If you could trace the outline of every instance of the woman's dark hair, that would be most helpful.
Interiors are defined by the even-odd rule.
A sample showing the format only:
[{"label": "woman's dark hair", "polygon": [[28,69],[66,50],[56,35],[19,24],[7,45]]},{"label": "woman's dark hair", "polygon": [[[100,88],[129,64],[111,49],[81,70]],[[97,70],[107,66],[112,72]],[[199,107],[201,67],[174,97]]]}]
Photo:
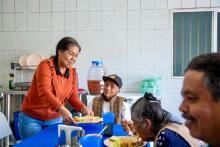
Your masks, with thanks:
[{"label": "woman's dark hair", "polygon": [[57,60],[58,56],[58,51],[61,50],[64,52],[66,50],[70,47],[73,46],[77,46],[79,49],[79,53],[81,50],[81,48],[79,44],[74,38],[70,37],[65,37],[61,39],[58,43],[56,47],[56,53],[55,57]]},{"label": "woman's dark hair", "polygon": [[131,113],[132,119],[139,121],[142,121],[147,118],[147,119],[151,120],[152,124],[152,133],[157,134],[160,129],[167,124],[173,121],[171,119],[171,114],[162,108],[161,105],[160,101],[150,93],[145,93],[144,96],[139,99],[132,105],[131,109]]},{"label": "woman's dark hair", "polygon": [[220,53],[207,53],[209,54],[205,54],[198,56],[191,60],[191,62],[190,62],[185,70],[186,73],[189,70],[194,70],[199,72],[203,72],[204,74],[204,83],[208,89],[211,93],[215,101],[219,101],[220,99]]}]

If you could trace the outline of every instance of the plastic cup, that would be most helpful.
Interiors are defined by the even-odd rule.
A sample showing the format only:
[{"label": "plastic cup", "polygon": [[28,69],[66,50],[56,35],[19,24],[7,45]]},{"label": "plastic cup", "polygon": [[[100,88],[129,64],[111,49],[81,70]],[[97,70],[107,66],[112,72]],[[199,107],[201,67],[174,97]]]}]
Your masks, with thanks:
[{"label": "plastic cup", "polygon": [[91,147],[92,146],[97,147],[101,147],[101,137],[97,136],[99,135],[90,134],[92,135],[88,135],[82,138],[81,141],[80,141],[83,147]]},{"label": "plastic cup", "polygon": [[106,112],[108,113],[104,113],[103,116],[103,120],[104,126],[108,126],[106,130],[105,130],[103,134],[106,136],[112,136],[113,135],[113,131],[115,118],[115,114],[112,112]]},{"label": "plastic cup", "polygon": [[106,112],[108,113],[104,113],[103,116],[103,123],[106,124],[114,124],[115,118],[115,114],[112,112]]}]

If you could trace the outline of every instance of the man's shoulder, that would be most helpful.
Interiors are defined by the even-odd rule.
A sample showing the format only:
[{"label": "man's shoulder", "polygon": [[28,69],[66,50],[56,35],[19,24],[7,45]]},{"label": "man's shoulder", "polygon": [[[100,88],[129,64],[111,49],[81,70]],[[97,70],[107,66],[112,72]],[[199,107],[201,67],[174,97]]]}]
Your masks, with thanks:
[{"label": "man's shoulder", "polygon": [[117,96],[117,100],[118,99],[125,101],[127,99],[125,97],[121,96]]},{"label": "man's shoulder", "polygon": [[96,101],[101,99],[101,96],[95,96],[93,99],[93,101]]}]

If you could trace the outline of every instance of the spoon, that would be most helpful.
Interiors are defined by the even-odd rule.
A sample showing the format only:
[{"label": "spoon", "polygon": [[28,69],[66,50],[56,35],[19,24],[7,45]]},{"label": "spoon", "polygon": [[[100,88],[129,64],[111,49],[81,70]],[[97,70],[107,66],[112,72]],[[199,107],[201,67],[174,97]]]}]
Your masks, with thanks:
[{"label": "spoon", "polygon": [[98,136],[99,138],[101,136],[102,132],[108,128],[107,124],[99,133]]},{"label": "spoon", "polygon": [[130,128],[128,126],[128,136],[134,136],[134,135]]}]

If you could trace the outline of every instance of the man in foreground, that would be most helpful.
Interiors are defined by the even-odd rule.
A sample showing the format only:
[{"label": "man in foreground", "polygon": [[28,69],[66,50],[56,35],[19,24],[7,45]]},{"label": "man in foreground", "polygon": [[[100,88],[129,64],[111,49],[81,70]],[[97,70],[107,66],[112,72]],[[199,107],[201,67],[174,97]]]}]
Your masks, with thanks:
[{"label": "man in foreground", "polygon": [[210,145],[208,146],[215,147],[220,147],[220,53],[211,53],[210,54],[206,54],[198,56],[191,61],[185,71],[183,84],[182,91],[183,100],[179,108],[183,112],[183,116],[186,120],[185,124],[189,129],[192,136],[200,139],[204,141]]}]

